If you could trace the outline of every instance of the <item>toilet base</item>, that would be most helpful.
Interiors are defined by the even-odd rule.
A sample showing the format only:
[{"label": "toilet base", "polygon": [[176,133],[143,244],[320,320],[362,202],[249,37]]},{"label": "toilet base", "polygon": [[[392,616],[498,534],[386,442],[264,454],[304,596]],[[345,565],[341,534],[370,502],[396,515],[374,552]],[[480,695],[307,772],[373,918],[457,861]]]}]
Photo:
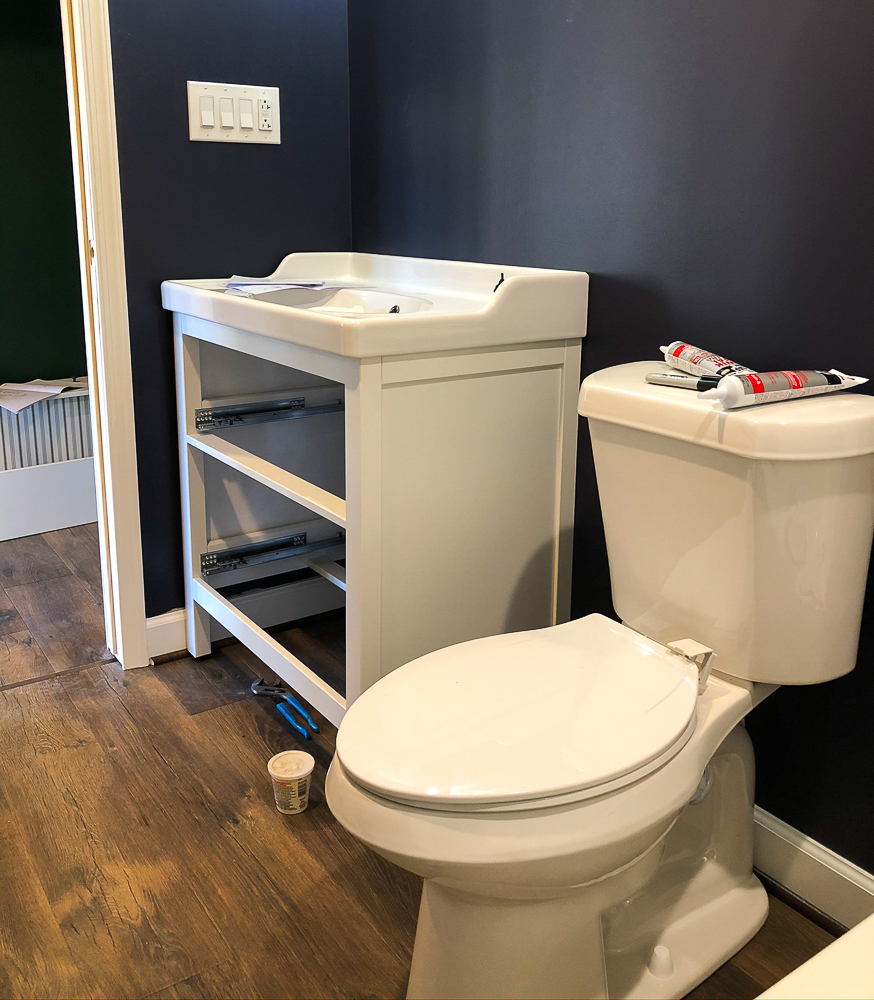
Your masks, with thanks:
[{"label": "toilet base", "polygon": [[448,1000],[488,998],[515,1000],[607,998],[663,1000],[682,997],[708,977],[756,934],[768,915],[768,897],[757,878],[750,876],[748,883],[708,901],[671,923],[642,955],[637,948],[625,954],[605,952],[597,900],[588,894],[547,900],[514,900],[468,896],[429,881],[424,886],[407,1000]]},{"label": "toilet base", "polygon": [[709,788],[687,805],[666,837],[629,867],[585,887],[544,890],[542,898],[521,898],[509,891],[469,892],[431,879],[425,880],[407,996],[410,1000],[476,998],[535,1000],[542,998],[674,998],[684,996],[748,942],[761,927],[768,913],[767,893],[752,873],[752,797],[754,766],[752,748],[743,726],[736,726],[710,761]]},{"label": "toilet base", "polygon": [[[723,896],[713,900],[672,923],[659,938],[658,945],[667,949],[672,972],[655,976],[649,964],[641,971],[639,963],[631,973],[637,979],[631,988],[620,994],[609,994],[632,1000],[666,1000],[683,997],[702,982],[742,948],[760,929],[768,915],[768,898],[765,890],[756,877],[751,876],[748,885],[736,887]],[[658,959],[653,957],[651,965],[657,968]],[[664,952],[659,957],[664,961]]]}]

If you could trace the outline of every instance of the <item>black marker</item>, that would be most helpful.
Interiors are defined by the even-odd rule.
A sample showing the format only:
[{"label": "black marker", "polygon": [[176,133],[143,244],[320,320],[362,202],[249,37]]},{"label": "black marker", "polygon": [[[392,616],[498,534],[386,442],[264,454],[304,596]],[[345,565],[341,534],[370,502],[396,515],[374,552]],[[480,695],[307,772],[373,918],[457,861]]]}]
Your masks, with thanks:
[{"label": "black marker", "polygon": [[645,377],[646,382],[654,384],[671,386],[700,391],[708,390],[717,386],[720,380],[720,376],[699,376],[676,373],[648,373]]}]

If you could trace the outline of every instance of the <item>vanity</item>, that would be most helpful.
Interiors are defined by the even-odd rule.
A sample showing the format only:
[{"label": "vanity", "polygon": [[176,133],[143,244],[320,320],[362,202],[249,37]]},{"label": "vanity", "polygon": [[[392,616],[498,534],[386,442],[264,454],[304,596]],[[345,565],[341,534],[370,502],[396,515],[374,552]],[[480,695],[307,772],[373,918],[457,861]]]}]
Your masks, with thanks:
[{"label": "vanity", "polygon": [[[586,273],[340,252],[290,254],[268,279],[164,281],[163,305],[174,313],[188,648],[193,657],[209,655],[212,640],[229,632],[335,725],[358,695],[390,670],[424,653],[482,635],[546,627],[569,618],[580,349],[586,326],[588,279]],[[284,646],[271,627],[345,607],[345,675],[338,679]]]}]

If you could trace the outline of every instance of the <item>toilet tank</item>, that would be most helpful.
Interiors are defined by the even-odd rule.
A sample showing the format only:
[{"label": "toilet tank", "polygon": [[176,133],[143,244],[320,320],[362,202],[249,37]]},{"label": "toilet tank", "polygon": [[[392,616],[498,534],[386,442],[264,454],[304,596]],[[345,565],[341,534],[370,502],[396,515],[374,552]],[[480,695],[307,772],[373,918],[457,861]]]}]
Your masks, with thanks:
[{"label": "toilet tank", "polygon": [[695,391],[645,383],[645,373],[667,369],[661,362],[639,362],[595,372],[583,382],[578,411],[588,418],[609,558],[614,608],[625,624],[662,643],[689,637],[716,650],[715,670],[740,678],[778,684],[811,684],[842,676],[855,665],[874,521],[874,397],[840,393],[724,411],[720,403],[699,399]]}]

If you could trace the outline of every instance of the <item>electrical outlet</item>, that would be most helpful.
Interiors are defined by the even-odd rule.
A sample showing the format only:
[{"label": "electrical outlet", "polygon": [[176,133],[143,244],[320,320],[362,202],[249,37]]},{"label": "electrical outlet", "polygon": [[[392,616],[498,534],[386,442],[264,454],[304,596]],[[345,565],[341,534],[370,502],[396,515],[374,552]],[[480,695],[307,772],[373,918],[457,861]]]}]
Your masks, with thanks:
[{"label": "electrical outlet", "polygon": [[274,108],[272,99],[261,97],[258,101],[259,124],[258,129],[263,132],[270,132],[273,130]]},{"label": "electrical outlet", "polygon": [[279,88],[188,81],[189,138],[194,141],[266,143],[275,144],[280,142]]}]

